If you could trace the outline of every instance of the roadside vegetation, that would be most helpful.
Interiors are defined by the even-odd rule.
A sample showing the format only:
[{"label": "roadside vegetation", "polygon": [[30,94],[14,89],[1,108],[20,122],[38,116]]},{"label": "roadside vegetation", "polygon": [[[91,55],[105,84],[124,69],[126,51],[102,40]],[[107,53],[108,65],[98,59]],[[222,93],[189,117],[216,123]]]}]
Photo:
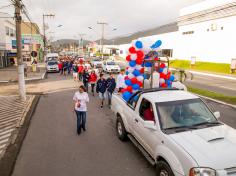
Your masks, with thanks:
[{"label": "roadside vegetation", "polygon": [[201,95],[207,97],[222,101],[228,103],[235,105],[236,105],[236,96],[228,96],[218,93],[210,91],[197,88],[195,88],[188,86],[187,88],[189,89],[187,90],[193,93]]},{"label": "roadside vegetation", "polygon": [[[225,74],[230,74],[230,64],[220,63],[202,62],[196,62],[196,64],[195,65],[191,67],[190,62],[191,61],[185,60],[174,60],[170,61],[170,66],[174,68],[179,68],[191,70],[202,71],[218,73]],[[232,74],[235,75],[236,75],[236,73]]]}]

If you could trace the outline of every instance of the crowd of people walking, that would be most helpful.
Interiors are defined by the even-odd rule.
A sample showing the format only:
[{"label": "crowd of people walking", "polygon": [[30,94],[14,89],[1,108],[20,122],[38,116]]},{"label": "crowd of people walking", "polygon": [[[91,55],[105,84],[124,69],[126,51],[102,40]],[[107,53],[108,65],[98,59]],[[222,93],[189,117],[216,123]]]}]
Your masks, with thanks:
[{"label": "crowd of people walking", "polygon": [[[87,114],[86,116],[87,109],[87,105],[86,105],[89,101],[89,94],[87,93],[91,92],[91,96],[96,96],[96,92],[100,100],[100,108],[104,108],[105,100],[107,100],[108,107],[111,108],[111,103],[112,95],[115,91],[119,92],[124,86],[125,85],[124,80],[124,74],[122,70],[117,77],[117,81],[112,73],[109,74],[107,79],[104,73],[102,72],[95,71],[95,68],[90,67],[90,68],[86,67],[84,63],[75,59],[73,62],[65,60],[66,61],[61,61],[62,63],[60,75],[70,74],[71,70],[73,73],[73,77],[74,81],[78,81],[82,83],[83,84],[79,87],[79,91],[77,91],[74,95],[73,99],[75,103],[73,110],[76,114],[77,118],[77,130],[78,136],[81,132],[81,128],[84,131],[86,131],[86,122]],[[70,69],[70,71],[67,70]],[[91,89],[88,88],[90,87]]]}]

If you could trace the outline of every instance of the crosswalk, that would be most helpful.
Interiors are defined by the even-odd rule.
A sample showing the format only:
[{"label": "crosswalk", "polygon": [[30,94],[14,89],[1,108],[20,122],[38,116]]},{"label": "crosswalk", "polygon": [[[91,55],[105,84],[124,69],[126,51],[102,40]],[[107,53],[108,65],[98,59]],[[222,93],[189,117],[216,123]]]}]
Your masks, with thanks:
[{"label": "crosswalk", "polygon": [[17,126],[20,126],[21,124],[22,119],[28,110],[33,98],[33,96],[27,96],[27,97],[26,101],[21,101],[18,96],[0,96],[0,159],[4,152],[10,142],[11,137],[13,133]]}]

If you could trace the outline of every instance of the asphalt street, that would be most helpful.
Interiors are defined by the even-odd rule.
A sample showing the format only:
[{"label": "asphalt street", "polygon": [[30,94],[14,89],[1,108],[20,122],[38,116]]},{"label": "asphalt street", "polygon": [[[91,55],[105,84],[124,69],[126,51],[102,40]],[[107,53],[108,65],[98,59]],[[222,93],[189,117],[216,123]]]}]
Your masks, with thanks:
[{"label": "asphalt street", "polygon": [[193,80],[191,80],[187,79],[185,83],[187,85],[194,87],[211,91],[220,93],[225,95],[232,96],[236,96],[236,82],[235,80],[231,80],[222,78],[217,78],[209,76],[198,75],[194,74],[194,76]]},{"label": "asphalt street", "polygon": [[[41,176],[66,176],[64,175],[75,176],[81,175],[88,176],[133,176],[150,176],[155,175],[155,170],[138,151],[130,141],[124,143],[119,140],[116,135],[114,117],[113,113],[105,106],[102,110],[99,106],[99,101],[97,97],[90,96],[90,101],[88,109],[87,126],[87,131],[78,136],[76,133],[76,117],[72,110],[73,106],[72,98],[75,90],[69,90],[48,94],[41,96],[38,106],[33,117],[27,134],[16,162],[15,168],[13,172],[13,176],[30,176],[34,175]],[[236,129],[236,109],[231,108],[224,105],[207,101],[208,105],[214,110],[219,110],[222,115],[221,120]],[[48,80],[52,80],[59,79],[58,74],[50,74]]]}]

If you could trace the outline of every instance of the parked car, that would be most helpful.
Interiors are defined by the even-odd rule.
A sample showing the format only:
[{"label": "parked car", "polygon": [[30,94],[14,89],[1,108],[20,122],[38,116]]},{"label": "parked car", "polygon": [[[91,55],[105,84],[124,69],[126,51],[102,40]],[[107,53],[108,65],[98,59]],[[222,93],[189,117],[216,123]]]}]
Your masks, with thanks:
[{"label": "parked car", "polygon": [[111,61],[104,61],[102,66],[103,70],[104,71],[108,73],[119,73],[120,71],[121,70],[119,65],[117,64],[115,63],[117,62]]},{"label": "parked car", "polygon": [[199,97],[186,91],[182,91],[177,89],[158,89],[140,90],[132,96],[127,102],[118,94],[112,95],[112,109],[116,116],[116,128],[119,139],[123,141],[128,137],[138,148],[141,151],[151,164],[156,165],[156,169],[157,175],[166,176],[231,176],[236,175],[236,130],[219,121],[220,113],[216,112],[213,113]]},{"label": "parked car", "polygon": [[102,68],[102,62],[100,58],[96,58],[92,59],[91,63],[92,67],[97,68]]},{"label": "parked car", "polygon": [[48,61],[46,64],[46,71],[49,72],[59,72],[58,61],[54,60],[50,60],[52,61]]}]

